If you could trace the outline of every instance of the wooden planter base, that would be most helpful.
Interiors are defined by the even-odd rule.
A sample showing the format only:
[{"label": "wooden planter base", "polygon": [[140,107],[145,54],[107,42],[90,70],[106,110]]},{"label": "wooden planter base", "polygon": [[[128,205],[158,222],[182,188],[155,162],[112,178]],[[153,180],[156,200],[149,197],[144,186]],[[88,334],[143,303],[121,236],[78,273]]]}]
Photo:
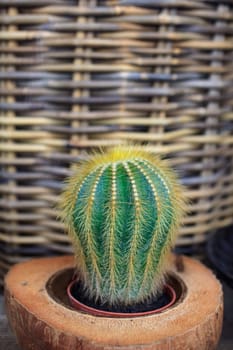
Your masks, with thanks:
[{"label": "wooden planter base", "polygon": [[[211,271],[199,262],[186,257],[183,258],[183,268],[178,271],[175,262],[171,274],[180,285],[180,295],[175,305],[163,312],[145,317],[123,318],[119,319],[115,318],[98,317],[75,311],[68,303],[65,289],[70,279],[73,265],[73,257],[62,257],[37,259],[16,265],[9,272],[5,280],[5,298],[8,317],[20,345],[25,350],[58,350],[65,349],[74,350],[78,349],[89,350],[119,349],[124,350],[136,349],[157,350],[197,350],[212,350],[216,348],[220,336],[222,325],[223,308],[222,291],[221,286]],[[66,270],[61,283],[55,277]]]}]

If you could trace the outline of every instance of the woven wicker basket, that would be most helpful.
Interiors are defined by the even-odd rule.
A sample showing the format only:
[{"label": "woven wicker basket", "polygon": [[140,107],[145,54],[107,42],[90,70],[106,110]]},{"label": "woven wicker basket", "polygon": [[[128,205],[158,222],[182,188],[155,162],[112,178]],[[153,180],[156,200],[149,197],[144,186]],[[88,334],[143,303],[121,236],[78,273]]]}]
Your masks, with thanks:
[{"label": "woven wicker basket", "polygon": [[178,170],[187,189],[186,194],[191,199],[190,212],[181,231],[177,244],[180,249],[187,253],[198,251],[210,232],[233,222],[233,138],[232,134],[233,50],[233,0],[122,0],[0,0],[1,17],[0,50],[0,92],[1,96],[0,137],[1,165],[0,198],[0,270],[2,276],[11,264],[35,255],[54,254],[70,252],[70,245],[61,223],[56,220],[57,213],[54,207],[61,189],[63,180],[72,170],[71,164],[86,156],[84,151],[100,146],[106,146],[130,140],[146,144],[148,148],[171,158],[173,166]]}]

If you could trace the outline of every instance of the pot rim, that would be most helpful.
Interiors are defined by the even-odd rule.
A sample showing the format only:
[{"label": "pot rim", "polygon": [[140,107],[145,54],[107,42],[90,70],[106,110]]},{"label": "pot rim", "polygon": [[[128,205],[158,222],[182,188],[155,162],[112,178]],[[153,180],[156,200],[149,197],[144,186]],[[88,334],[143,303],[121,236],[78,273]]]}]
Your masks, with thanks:
[{"label": "pot rim", "polygon": [[87,305],[82,303],[73,296],[71,291],[74,284],[78,281],[74,280],[73,280],[68,284],[67,289],[67,293],[70,303],[72,306],[76,311],[81,311],[90,314],[94,316],[106,317],[117,318],[130,318],[135,317],[146,316],[158,313],[160,313],[164,311],[173,305],[176,301],[177,297],[175,289],[169,284],[167,282],[164,286],[164,291],[169,295],[170,299],[170,301],[165,305],[157,309],[152,310],[143,312],[131,312],[133,313],[125,312],[126,313],[120,312],[115,312],[98,309]]}]

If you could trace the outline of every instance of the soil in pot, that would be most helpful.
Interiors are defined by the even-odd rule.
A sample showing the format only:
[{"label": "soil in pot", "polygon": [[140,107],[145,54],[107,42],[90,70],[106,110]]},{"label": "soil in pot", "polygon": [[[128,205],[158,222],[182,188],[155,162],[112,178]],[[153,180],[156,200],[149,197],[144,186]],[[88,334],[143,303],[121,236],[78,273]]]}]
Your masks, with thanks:
[{"label": "soil in pot", "polygon": [[[182,298],[185,296],[185,287],[182,282],[177,280],[177,277],[170,275],[167,280],[166,284],[162,293],[158,296],[150,299],[145,302],[136,304],[132,306],[121,306],[115,307],[107,304],[103,304],[93,299],[88,299],[80,282],[75,281],[69,282],[73,275],[73,270],[69,269],[70,270],[64,270],[57,273],[47,282],[47,289],[49,294],[58,301],[67,304],[71,307],[77,302],[83,310],[101,316],[101,315],[106,316],[106,314],[101,312],[108,312],[110,317],[114,317],[114,313],[116,313],[116,317],[119,317],[119,314],[127,314],[130,316],[136,316],[143,313],[160,312],[177,303]],[[64,288],[67,288],[70,297],[65,296]],[[60,292],[59,296],[57,293],[58,289]]]},{"label": "soil in pot", "polygon": [[165,289],[162,293],[155,298],[151,298],[151,299],[145,302],[129,306],[119,305],[115,306],[107,303],[103,304],[99,301],[96,301],[85,296],[85,292],[80,282],[78,281],[72,285],[70,291],[72,296],[79,302],[92,308],[105,311],[119,313],[132,313],[145,312],[160,309],[166,307],[166,305],[170,304],[172,296],[169,293],[169,289]]}]

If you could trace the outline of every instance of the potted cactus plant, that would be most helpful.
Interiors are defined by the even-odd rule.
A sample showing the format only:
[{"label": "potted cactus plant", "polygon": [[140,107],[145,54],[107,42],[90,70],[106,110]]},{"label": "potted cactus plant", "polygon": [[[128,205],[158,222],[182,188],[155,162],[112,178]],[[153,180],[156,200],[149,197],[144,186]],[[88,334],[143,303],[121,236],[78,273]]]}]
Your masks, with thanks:
[{"label": "potted cactus plant", "polygon": [[[136,309],[136,305],[146,303],[160,294],[164,284],[167,265],[167,257],[179,227],[184,207],[184,203],[181,186],[179,186],[174,174],[170,171],[165,162],[135,147],[117,147],[105,153],[96,155],[83,165],[71,178],[61,199],[62,215],[73,241],[76,253],[76,265],[82,290],[80,294],[90,300],[96,301],[103,308],[113,310]],[[78,305],[71,293],[75,288],[74,281],[68,289],[72,303]],[[167,284],[166,290],[170,297],[174,299],[175,290]]]},{"label": "potted cactus plant", "polygon": [[67,257],[37,259],[15,266],[8,274],[5,285],[6,302],[9,319],[23,349],[150,349],[214,349],[219,339],[222,322],[222,292],[219,283],[210,271],[200,263],[189,258],[172,256],[170,251],[181,223],[185,206],[183,191],[174,173],[165,161],[135,146],[119,146],[110,150],[93,155],[90,159],[79,166],[67,183],[61,199],[62,218],[66,224],[74,246],[75,258]]}]

